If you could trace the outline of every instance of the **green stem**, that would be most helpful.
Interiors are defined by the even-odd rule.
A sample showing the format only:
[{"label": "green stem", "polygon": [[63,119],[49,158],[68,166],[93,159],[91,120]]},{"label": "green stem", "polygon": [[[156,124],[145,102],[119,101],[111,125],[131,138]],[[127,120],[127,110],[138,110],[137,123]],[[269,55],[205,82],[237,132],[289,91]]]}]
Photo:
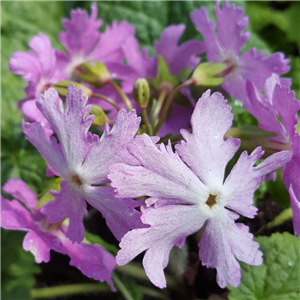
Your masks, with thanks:
[{"label": "green stem", "polygon": [[31,291],[31,297],[34,299],[55,298],[55,297],[64,296],[75,295],[73,294],[91,293],[108,292],[111,290],[109,286],[105,284],[97,283],[90,283],[86,284],[76,284],[60,286],[48,287],[47,288],[33,289]]},{"label": "green stem", "polygon": [[157,134],[164,122],[167,116],[167,114],[174,98],[179,91],[184,87],[193,84],[193,79],[190,79],[182,83],[178,86],[170,93],[162,110],[161,116],[157,124],[154,128],[154,135],[158,135]]},{"label": "green stem", "polygon": [[[141,267],[137,264],[132,262],[128,264],[123,266],[117,266],[116,270],[117,270],[122,273],[130,276],[136,279],[144,281],[149,282],[149,279],[145,273],[145,272],[142,267]],[[167,275],[165,275],[167,283],[168,286],[172,288],[178,287],[178,284],[176,280]]]},{"label": "green stem", "polygon": [[146,287],[142,286],[139,286],[140,289],[144,295],[154,298],[164,300],[169,300],[170,298],[163,294],[161,293],[163,292],[159,291]]},{"label": "green stem", "polygon": [[146,132],[148,135],[150,132],[150,125],[148,121],[147,112],[146,108],[142,108],[142,115],[145,126]]},{"label": "green stem", "polygon": [[114,282],[116,289],[124,296],[125,300],[136,300],[132,298],[132,296],[126,287],[123,283],[118,277],[115,273],[112,276],[112,278]]},{"label": "green stem", "polygon": [[108,85],[109,83],[117,92],[122,99],[125,105],[126,105],[127,111],[131,111],[133,108],[131,103],[129,99],[126,95],[118,85],[116,82],[111,79],[111,80],[108,81]]},{"label": "green stem", "polygon": [[93,93],[92,96],[93,97],[95,97],[105,101],[110,104],[119,111],[121,109],[119,105],[114,102],[113,100],[108,97],[104,96],[105,95]]},{"label": "green stem", "polygon": [[163,88],[159,95],[158,100],[153,111],[152,118],[152,126],[155,126],[158,120],[159,112],[160,112],[166,97],[168,93],[169,92],[167,88]]}]

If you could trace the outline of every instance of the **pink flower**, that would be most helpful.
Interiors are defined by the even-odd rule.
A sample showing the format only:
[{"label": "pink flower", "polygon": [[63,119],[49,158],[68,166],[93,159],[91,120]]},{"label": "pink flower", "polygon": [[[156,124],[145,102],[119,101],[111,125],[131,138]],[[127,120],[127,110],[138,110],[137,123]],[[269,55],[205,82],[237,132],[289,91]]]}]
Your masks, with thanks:
[{"label": "pink flower", "polygon": [[[222,62],[227,64],[227,69],[225,72],[225,81],[222,86],[230,95],[242,101],[246,101],[247,97],[246,88],[246,80],[252,80],[258,88],[262,89],[267,78],[273,73],[280,75],[287,73],[289,70],[288,61],[282,53],[277,52],[265,58],[265,51],[259,52],[254,48],[240,55],[243,46],[248,40],[251,34],[243,32],[248,23],[248,18],[244,16],[244,10],[234,4],[226,2],[220,10],[219,1],[216,4],[215,11],[217,19],[217,34],[215,34],[215,29],[214,24],[209,18],[206,9],[203,7],[197,9],[190,14],[192,22],[194,23],[198,31],[203,35],[207,53],[207,60],[210,62]],[[287,84],[288,79],[285,79]]]},{"label": "pink flower", "polygon": [[112,25],[108,25],[103,33],[100,33],[99,29],[102,25],[103,21],[97,18],[98,11],[96,2],[91,5],[91,14],[90,18],[86,11],[79,8],[71,11],[71,19],[63,19],[62,22],[64,29],[59,36],[61,42],[68,52],[68,55],[64,55],[65,65],[65,70],[67,77],[71,77],[72,72],[74,68],[84,62],[95,60],[105,64],[114,78],[121,78],[127,74],[128,70],[123,64],[124,55],[123,52],[122,47],[126,40],[135,34],[135,28],[125,20],[119,23],[114,21]]},{"label": "pink flower", "polygon": [[50,250],[54,250],[60,253],[68,255],[71,258],[70,265],[77,267],[83,274],[96,280],[106,281],[114,291],[113,283],[111,278],[113,269],[115,268],[115,260],[113,256],[105,250],[102,246],[94,244],[78,243],[73,244],[66,236],[66,228],[61,224],[57,224],[51,225],[46,217],[40,210],[35,208],[38,203],[35,193],[20,179],[11,179],[4,185],[3,190],[14,198],[11,202],[1,197],[1,227],[12,230],[26,231],[27,233],[24,239],[23,244],[24,250],[29,251],[34,255],[37,263],[46,262],[50,261]]},{"label": "pink flower", "polygon": [[55,89],[49,88],[37,103],[38,107],[51,126],[58,139],[58,144],[54,136],[48,137],[43,128],[38,122],[32,124],[23,122],[23,129],[27,138],[37,149],[47,162],[52,174],[62,177],[61,188],[59,192],[52,191],[55,200],[47,203],[42,207],[42,212],[46,214],[51,223],[61,222],[69,216],[69,227],[65,235],[75,242],[80,242],[84,236],[83,217],[87,215],[86,202],[101,212],[113,234],[119,239],[129,230],[140,225],[140,213],[133,208],[139,204],[131,199],[115,199],[113,188],[108,186],[107,171],[112,163],[126,161],[134,162],[134,159],[127,158],[128,154],[126,147],[127,143],[133,138],[139,127],[140,120],[134,111],[127,113],[124,109],[120,110],[112,129],[107,125],[101,138],[88,132],[89,128],[93,122],[94,116],[87,116],[92,105],[85,106],[88,97],[81,97],[82,92],[71,84],[66,99],[65,108]]},{"label": "pink flower", "polygon": [[121,249],[116,258],[118,264],[122,265],[127,263],[140,253],[146,250],[143,263],[147,275],[154,284],[162,289],[166,284],[163,269],[167,266],[170,249],[174,246],[182,247],[187,237],[204,227],[199,246],[199,256],[202,262],[206,266],[217,269],[217,281],[220,286],[224,287],[229,284],[233,286],[239,285],[241,276],[238,260],[253,265],[258,265],[262,263],[262,253],[258,250],[259,244],[253,241],[253,235],[249,232],[249,228],[243,224],[235,222],[240,214],[251,219],[256,215],[257,208],[253,206],[253,195],[265,175],[281,166],[289,160],[291,156],[290,151],[283,151],[270,156],[257,166],[253,165],[263,156],[263,152],[259,146],[249,156],[245,150],[225,180],[225,168],[238,149],[240,144],[238,139],[230,138],[225,141],[224,136],[232,124],[233,115],[230,108],[221,94],[207,91],[198,101],[191,119],[193,133],[182,129],[181,134],[185,140],[176,145],[175,154],[169,144],[166,148],[163,144],[157,145],[146,135],[138,136],[129,144],[128,149],[132,156],[139,161],[139,165],[121,164],[113,165],[110,169],[108,177],[112,180],[112,185],[116,190],[118,197],[134,197],[147,196],[146,207],[141,207],[143,223],[149,226],[148,228],[133,229],[122,238],[120,245]]},{"label": "pink flower", "polygon": [[[282,85],[279,78],[274,74],[266,80],[264,91],[262,95],[252,82],[247,82],[247,90],[249,99],[244,105],[247,110],[258,120],[259,126],[263,129],[274,132],[278,135],[274,138],[270,138],[270,141],[275,142],[276,147],[290,149],[291,153],[293,154],[290,160],[283,167],[282,177],[285,185],[290,194],[291,200],[291,204],[293,215],[294,230],[296,235],[300,237],[300,183],[299,179],[300,161],[300,136],[295,129],[298,122],[298,113],[300,106],[299,101],[295,99],[295,93],[287,86]],[[271,151],[277,151],[279,150],[270,148]]]},{"label": "pink flower", "polygon": [[25,90],[27,95],[27,98],[20,101],[19,106],[26,118],[30,121],[39,121],[46,129],[50,129],[44,117],[36,106],[36,101],[41,93],[48,89],[51,84],[62,80],[65,78],[59,60],[59,54],[52,46],[49,37],[41,33],[40,34],[32,38],[29,43],[30,50],[28,53],[24,52],[15,52],[10,59],[9,64],[10,69],[14,74],[22,75],[24,80],[28,82],[28,85]]}]

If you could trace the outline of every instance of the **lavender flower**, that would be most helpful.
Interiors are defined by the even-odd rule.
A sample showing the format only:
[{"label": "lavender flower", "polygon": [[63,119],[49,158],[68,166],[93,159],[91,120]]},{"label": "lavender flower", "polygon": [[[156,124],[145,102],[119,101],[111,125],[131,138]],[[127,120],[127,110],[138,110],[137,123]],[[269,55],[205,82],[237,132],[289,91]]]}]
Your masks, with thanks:
[{"label": "lavender flower", "polygon": [[77,267],[83,274],[96,280],[106,281],[115,291],[111,277],[113,269],[115,268],[115,258],[100,245],[83,243],[77,243],[73,244],[66,236],[66,227],[61,224],[57,224],[51,225],[46,217],[40,210],[35,208],[38,203],[35,193],[20,179],[11,179],[4,185],[3,190],[14,198],[12,201],[6,200],[1,195],[1,227],[12,230],[26,231],[27,233],[24,239],[23,244],[24,250],[29,251],[34,255],[37,263],[46,262],[50,261],[50,250],[54,250],[60,253],[68,255],[71,258],[70,265]]},{"label": "lavender flower", "polygon": [[[288,61],[282,53],[277,52],[265,58],[265,51],[259,52],[254,48],[240,55],[243,46],[250,37],[250,33],[243,33],[248,23],[248,18],[244,16],[244,10],[234,4],[225,2],[222,8],[219,7],[219,2],[216,3],[215,11],[217,18],[217,34],[215,34],[214,24],[209,18],[206,9],[203,7],[197,9],[190,14],[192,22],[194,23],[198,31],[203,35],[207,54],[207,60],[210,62],[222,62],[227,64],[227,68],[224,73],[225,77],[225,81],[222,86],[230,95],[242,101],[246,101],[247,97],[246,88],[246,80],[252,80],[259,89],[263,88],[266,79],[273,73],[280,75],[287,73],[289,70]],[[284,79],[286,85],[289,81],[288,79]]]},{"label": "lavender flower", "polygon": [[117,164],[111,167],[108,177],[112,180],[112,186],[116,188],[118,197],[133,197],[148,196],[146,203],[148,207],[141,207],[143,223],[150,226],[148,228],[134,229],[126,234],[121,241],[120,245],[121,249],[116,258],[118,264],[122,265],[127,263],[140,253],[146,250],[143,262],[146,273],[151,281],[157,286],[163,289],[166,285],[163,269],[167,266],[170,249],[174,246],[183,247],[186,237],[196,232],[204,226],[204,230],[199,245],[199,257],[204,265],[217,269],[217,281],[220,286],[224,287],[229,284],[233,286],[239,285],[241,275],[238,260],[253,265],[258,265],[262,263],[262,253],[258,250],[259,244],[253,241],[253,235],[249,232],[249,228],[243,224],[235,222],[240,214],[251,219],[256,215],[257,208],[252,205],[253,194],[266,174],[280,167],[290,159],[291,155],[290,151],[283,151],[270,156],[257,166],[253,165],[263,156],[263,152],[259,146],[249,156],[246,151],[242,153],[238,161],[224,182],[224,176],[226,165],[239,148],[240,143],[238,139],[230,138],[224,141],[224,136],[232,124],[233,116],[230,112],[230,108],[221,94],[207,91],[198,101],[191,119],[193,133],[183,130],[181,131],[184,141],[177,145],[175,154],[169,144],[166,148],[163,144],[155,145],[148,135],[137,136],[129,145],[128,149],[132,156],[139,161],[139,165]]},{"label": "lavender flower", "polygon": [[274,132],[278,135],[269,141],[274,142],[269,145],[270,151],[278,151],[278,149],[289,149],[293,155],[283,168],[282,177],[285,185],[290,194],[293,214],[294,231],[300,238],[300,183],[299,179],[300,161],[300,136],[296,131],[296,126],[298,122],[298,117],[297,113],[300,107],[299,101],[295,99],[295,94],[289,87],[281,85],[280,80],[274,73],[265,83],[264,94],[260,93],[251,82],[247,82],[247,90],[249,99],[244,105],[247,110],[258,120],[259,126],[263,129]]},{"label": "lavender flower", "polygon": [[[43,128],[38,122],[32,123],[23,122],[23,129],[26,136],[37,149],[45,159],[52,173],[63,178],[60,192],[51,192],[56,200],[46,203],[42,208],[42,212],[47,215],[51,223],[60,222],[69,217],[69,227],[65,235],[75,242],[80,242],[84,236],[83,217],[87,215],[86,202],[101,212],[114,235],[119,239],[129,230],[140,225],[140,213],[133,208],[139,204],[129,199],[115,199],[113,188],[107,185],[109,181],[106,175],[108,169],[111,164],[116,162],[127,161],[127,152],[126,145],[135,135],[139,127],[140,120],[136,115],[135,110],[128,113],[123,109],[119,112],[112,130],[107,125],[101,138],[88,132],[95,116],[87,116],[92,106],[85,106],[88,97],[81,97],[81,91],[70,84],[68,91],[65,108],[55,89],[51,88],[42,96],[37,105],[51,126],[58,139],[58,144],[54,136],[48,137]],[[130,157],[129,161],[134,162]]]}]

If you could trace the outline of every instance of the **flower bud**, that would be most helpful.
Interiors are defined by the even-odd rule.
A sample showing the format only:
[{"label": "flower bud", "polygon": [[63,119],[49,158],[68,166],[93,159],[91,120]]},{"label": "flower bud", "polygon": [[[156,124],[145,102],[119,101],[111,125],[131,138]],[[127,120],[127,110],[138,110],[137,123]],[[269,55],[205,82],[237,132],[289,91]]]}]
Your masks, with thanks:
[{"label": "flower bud", "polygon": [[195,69],[191,78],[193,79],[195,87],[196,86],[217,86],[221,85],[224,81],[224,77],[221,75],[223,70],[226,69],[226,64],[220,63],[214,63],[206,62],[199,64]]},{"label": "flower bud", "polygon": [[63,81],[50,85],[53,87],[54,87],[62,98],[65,98],[67,94],[69,85],[72,83],[73,84],[78,88],[82,90],[82,95],[85,96],[91,97],[91,96],[93,93],[93,91],[85,86],[76,82],[70,81]]},{"label": "flower bud", "polygon": [[103,126],[104,126],[108,119],[104,111],[99,106],[93,105],[92,104],[92,108],[90,112],[91,115],[95,115],[95,118],[92,124],[92,125],[96,127]]},{"label": "flower bud", "polygon": [[150,90],[149,85],[147,80],[143,78],[138,78],[140,79],[137,79],[134,85],[133,92],[133,97],[138,104],[141,108],[146,108],[148,104],[150,96]]},{"label": "flower bud", "polygon": [[73,73],[79,80],[90,84],[96,88],[100,88],[107,84],[108,81],[111,80],[111,76],[108,70],[105,65],[97,61],[88,61],[90,62],[85,62],[81,64],[74,69]]}]

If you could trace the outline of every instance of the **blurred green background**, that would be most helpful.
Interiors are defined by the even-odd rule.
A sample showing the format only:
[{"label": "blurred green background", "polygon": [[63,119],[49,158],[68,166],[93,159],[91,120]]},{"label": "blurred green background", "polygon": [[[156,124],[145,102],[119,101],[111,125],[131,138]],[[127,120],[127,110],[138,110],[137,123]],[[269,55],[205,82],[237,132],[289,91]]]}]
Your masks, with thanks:
[{"label": "blurred green background", "polygon": [[[53,46],[63,51],[58,39],[58,34],[62,30],[61,19],[69,16],[69,11],[74,8],[81,7],[90,11],[91,1],[69,1],[52,2],[26,1],[14,1],[12,2],[1,2],[1,92],[1,135],[2,146],[1,157],[2,161],[1,170],[1,177],[2,185],[8,178],[15,177],[21,178],[29,184],[37,193],[41,193],[47,180],[44,175],[45,169],[45,163],[35,150],[24,138],[21,128],[22,115],[17,107],[17,101],[25,97],[23,89],[26,85],[19,76],[12,75],[8,68],[8,60],[14,51],[27,51],[29,39],[40,32],[44,33],[50,36]],[[300,44],[299,31],[300,27],[299,20],[300,2],[276,1],[257,1],[245,2],[238,2],[238,5],[245,8],[246,13],[250,18],[250,24],[247,29],[251,32],[250,42],[245,46],[245,50],[251,47],[256,47],[260,50],[266,50],[268,54],[277,51],[283,51],[290,60],[291,70],[287,76],[293,78],[293,88],[300,99],[300,61],[299,54]],[[181,41],[192,39],[201,39],[199,34],[195,29],[189,19],[189,14],[193,9],[203,5],[207,8],[213,19],[214,17],[214,2],[188,1],[177,2],[161,1],[102,1],[97,2],[99,9],[99,17],[104,20],[104,25],[109,23],[113,20],[121,20],[126,19],[136,27],[136,33],[141,45],[147,47],[150,53],[153,53],[152,43],[158,39],[162,31],[167,25],[177,23],[184,23],[188,26]],[[32,255],[21,250],[23,233],[2,231],[2,291],[3,299],[25,300],[30,298],[30,289],[35,283],[34,275],[39,272],[39,266],[35,265]],[[103,25],[101,30],[106,29]]]}]

